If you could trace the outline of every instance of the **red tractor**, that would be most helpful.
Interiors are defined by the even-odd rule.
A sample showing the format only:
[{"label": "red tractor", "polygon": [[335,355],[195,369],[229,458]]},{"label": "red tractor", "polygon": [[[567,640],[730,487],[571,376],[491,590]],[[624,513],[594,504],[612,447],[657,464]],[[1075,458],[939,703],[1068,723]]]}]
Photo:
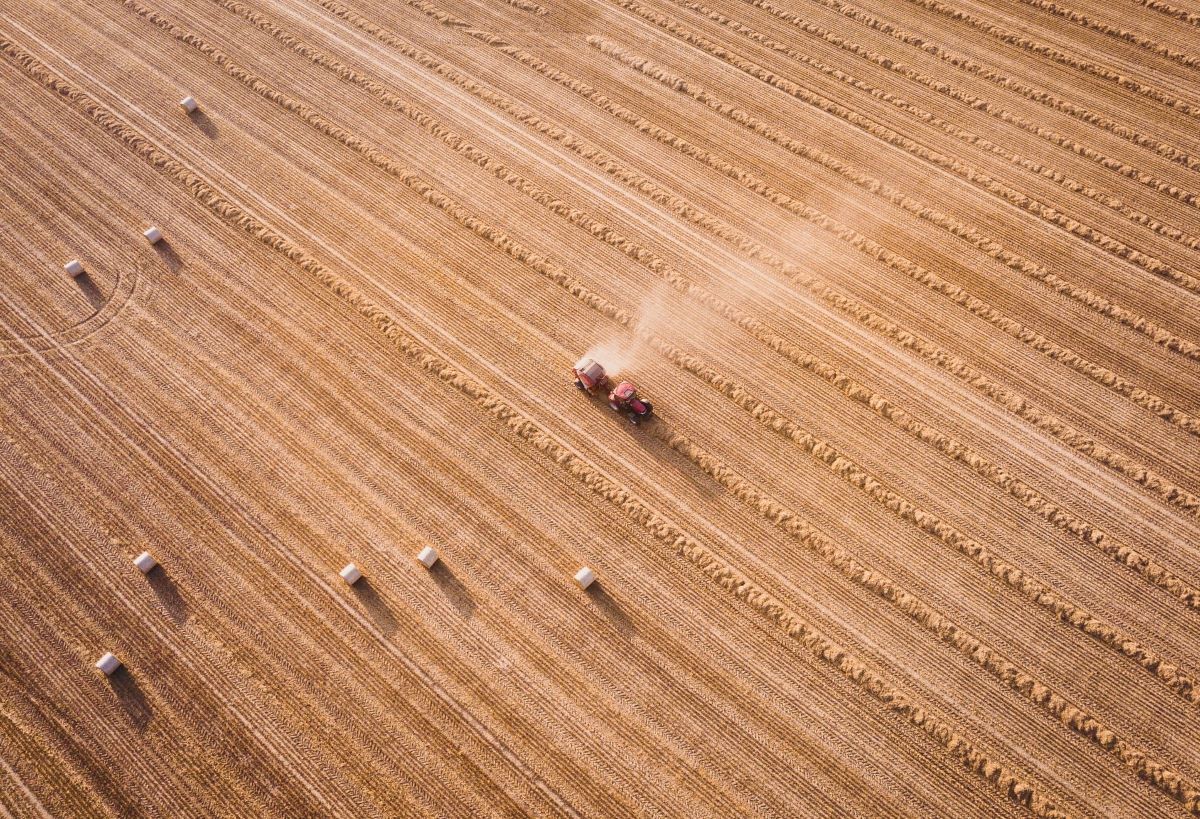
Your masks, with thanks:
[{"label": "red tractor", "polygon": [[609,406],[616,411],[625,413],[630,421],[635,425],[650,418],[653,410],[651,403],[638,397],[636,387],[631,381],[621,381],[609,394]]},{"label": "red tractor", "polygon": [[[624,413],[633,424],[638,424],[651,416],[653,409],[651,403],[638,398],[636,386],[632,382],[622,381],[608,393],[609,406],[615,411]],[[573,370],[576,388],[591,395],[607,390],[612,385],[602,365],[590,358],[585,357],[575,364]]]}]

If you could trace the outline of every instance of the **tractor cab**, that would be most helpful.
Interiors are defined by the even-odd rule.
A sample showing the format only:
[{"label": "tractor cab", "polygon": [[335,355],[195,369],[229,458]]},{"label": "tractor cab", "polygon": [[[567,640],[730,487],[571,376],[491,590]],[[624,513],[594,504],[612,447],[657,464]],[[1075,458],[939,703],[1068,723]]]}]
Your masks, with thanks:
[{"label": "tractor cab", "polygon": [[652,410],[652,406],[650,402],[640,399],[637,394],[637,387],[631,382],[622,380],[612,391],[609,395],[609,403],[611,408],[616,411],[625,413],[631,422],[635,425],[650,417]]}]

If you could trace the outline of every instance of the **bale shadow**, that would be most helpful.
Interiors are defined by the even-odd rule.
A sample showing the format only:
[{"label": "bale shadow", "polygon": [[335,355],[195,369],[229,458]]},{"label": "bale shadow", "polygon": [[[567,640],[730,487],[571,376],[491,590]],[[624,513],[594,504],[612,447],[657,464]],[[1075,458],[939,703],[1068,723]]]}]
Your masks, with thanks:
[{"label": "bale shadow", "polygon": [[144,733],[153,717],[153,712],[147,699],[134,677],[125,667],[123,665],[107,678],[110,686],[117,698],[126,716],[139,733]]},{"label": "bale shadow", "polygon": [[595,582],[586,592],[599,609],[624,639],[629,640],[636,636],[637,630],[635,624],[622,608],[619,603],[599,582]]},{"label": "bale shadow", "polygon": [[155,251],[168,268],[169,272],[173,274],[178,272],[183,267],[183,261],[167,239],[164,238],[154,245]]},{"label": "bale shadow", "polygon": [[377,627],[386,637],[390,637],[398,630],[398,621],[392,610],[367,578],[363,577],[352,587],[356,595]]},{"label": "bale shadow", "polygon": [[100,289],[87,271],[75,277],[75,281],[83,294],[92,307],[94,312],[99,311],[107,301]]},{"label": "bale shadow", "polygon": [[216,139],[219,134],[219,130],[214,122],[205,114],[203,110],[198,109],[186,115],[194,123],[205,136],[211,139]]},{"label": "bale shadow", "polygon": [[171,618],[177,625],[186,622],[188,615],[188,607],[186,602],[180,594],[175,584],[159,564],[151,570],[146,576],[148,582],[162,606],[166,609]]},{"label": "bale shadow", "polygon": [[446,565],[445,563],[439,560],[429,571],[437,584],[461,616],[468,619],[472,617],[476,609],[476,605],[467,589]]}]

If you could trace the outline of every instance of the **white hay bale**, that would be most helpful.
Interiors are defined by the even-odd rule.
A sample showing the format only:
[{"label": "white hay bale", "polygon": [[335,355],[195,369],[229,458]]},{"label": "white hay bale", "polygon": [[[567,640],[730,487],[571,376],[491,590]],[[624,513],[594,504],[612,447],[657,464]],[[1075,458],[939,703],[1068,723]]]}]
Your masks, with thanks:
[{"label": "white hay bale", "polygon": [[103,672],[107,676],[111,676],[121,665],[121,663],[112,652],[105,653],[96,663],[95,667]]},{"label": "white hay bale", "polygon": [[136,567],[144,574],[149,573],[157,564],[156,560],[149,552],[144,551],[135,558],[133,562]]},{"label": "white hay bale", "polygon": [[156,226],[152,226],[143,232],[145,237],[151,244],[157,244],[163,237],[162,231]]},{"label": "white hay bale", "polygon": [[78,260],[70,260],[64,267],[65,271],[74,278],[80,276],[85,272],[82,263]]},{"label": "white hay bale", "polygon": [[593,570],[586,566],[579,569],[574,578],[574,582],[582,589],[586,590],[596,579],[596,575]]},{"label": "white hay bale", "polygon": [[353,563],[349,563],[341,570],[340,575],[345,582],[349,585],[354,585],[362,576],[361,571]]},{"label": "white hay bale", "polygon": [[184,111],[189,114],[197,110],[198,104],[193,96],[189,95],[182,99],[179,104]]},{"label": "white hay bale", "polygon": [[432,567],[438,560],[438,555],[435,549],[427,546],[421,550],[417,556],[417,560],[428,569]]}]

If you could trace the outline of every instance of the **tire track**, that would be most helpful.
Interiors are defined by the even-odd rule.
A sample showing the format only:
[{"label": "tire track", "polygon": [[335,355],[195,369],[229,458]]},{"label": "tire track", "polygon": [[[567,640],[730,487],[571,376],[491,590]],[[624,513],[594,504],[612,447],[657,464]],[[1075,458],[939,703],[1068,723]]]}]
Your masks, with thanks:
[{"label": "tire track", "polygon": [[[1049,610],[1059,621],[1074,626],[1111,649],[1131,659],[1190,702],[1200,701],[1195,680],[1107,623],[1054,592],[1049,586],[991,553],[988,548],[899,495],[827,442],[811,436],[737,384],[657,335],[638,330],[634,316],[593,291],[562,268],[470,214],[459,202],[442,194],[396,160],[355,136],[359,147],[353,148],[377,167],[402,181],[457,221],[593,309],[634,332],[668,360],[712,386],[760,422],[800,446],[805,452],[905,521],[971,559],[991,575],[1002,580],[1028,600]],[[551,196],[410,105],[411,116],[422,116],[427,129],[439,129],[446,143],[559,216],[639,262],[675,290],[689,296],[796,363],[828,371],[837,380],[845,377],[782,339],[763,324],[696,285],[655,254],[629,240],[605,224]],[[262,16],[247,10],[256,25],[288,39],[294,49],[372,84],[387,100],[401,101],[376,84],[294,38]],[[1142,573],[1143,579],[1169,583],[1189,606],[1200,607],[1200,590],[1188,588],[1177,576]],[[252,76],[210,45],[205,53],[227,72],[249,84]],[[152,21],[181,41],[193,40],[199,50],[206,46],[203,40],[156,14]],[[310,124],[352,148],[343,130],[314,112]],[[1123,546],[1105,543],[1105,552],[1114,558]],[[866,403],[889,401],[868,391]],[[285,96],[255,79],[267,92]]]},{"label": "tire track", "polygon": [[[468,78],[393,34],[333,0],[313,0],[327,10],[409,57],[538,133],[557,142],[622,183],[750,257],[769,266],[781,276],[900,347],[941,368],[1004,409],[1016,415],[1071,448],[1151,492],[1164,501],[1194,514],[1200,513],[1200,499],[1152,470],[1106,447],[1055,416],[1037,407],[1026,397],[1000,385],[937,346],[840,293],[806,271],[791,264],[688,201],[673,195],[644,176],[620,164],[610,155],[508,98]],[[1118,551],[1119,560],[1156,573],[1141,556],[1123,549]],[[1031,497],[1021,488],[1018,495],[1024,502]],[[1049,510],[1052,517],[1059,519],[1062,510]]]},{"label": "tire track", "polygon": [[[0,337],[0,359],[28,356],[30,349],[42,352],[66,345],[77,344],[102,331],[112,322],[124,317],[134,294],[144,287],[145,264],[135,258],[119,264],[99,264],[102,274],[111,272],[113,281],[107,299],[83,319],[65,327],[59,326],[42,334],[27,334],[17,338]],[[67,236],[78,231],[83,226],[94,227],[106,206],[88,190],[78,194],[91,205],[68,223],[56,205],[36,196],[29,196],[21,189],[12,168],[11,153],[6,156],[6,178],[0,181],[0,209],[11,220],[21,213],[32,222],[36,222],[43,231],[60,236]],[[21,247],[21,255],[48,270],[58,268],[58,261],[38,247],[38,242],[24,242]],[[18,258],[17,251],[10,246],[5,254],[10,261]],[[4,239],[16,239],[10,231],[8,236],[0,237],[0,248],[5,245]],[[104,235],[93,230],[92,235]]]},{"label": "tire track", "polygon": [[[356,427],[353,434],[355,440],[376,440],[376,430],[381,429],[389,423],[394,424],[394,419],[379,413],[375,413],[368,416],[362,426]],[[494,478],[490,484],[486,482],[468,491],[470,497],[477,501],[490,497],[488,487],[502,486],[504,482],[497,473],[488,470],[488,474]],[[318,401],[313,404],[311,413],[302,417],[297,423],[302,424],[315,423],[321,416],[321,406],[329,406]],[[513,549],[519,549],[518,541],[527,539],[530,535],[527,530],[511,530],[508,536]],[[421,496],[437,499],[441,491],[435,483],[419,491]],[[462,497],[455,497],[451,495],[445,495],[441,501],[435,501],[434,506],[443,503],[451,507],[463,502]],[[397,501],[394,497],[379,496],[378,503],[381,509],[396,505]],[[368,472],[374,470],[375,474],[382,474],[388,467],[381,464],[367,467]],[[237,425],[252,429],[252,422],[261,422],[265,419],[255,417],[247,420],[246,424],[237,423]],[[232,304],[224,301],[218,303],[224,305],[219,309],[236,312],[236,307]],[[656,617],[663,614],[662,608],[664,604],[660,601],[656,606],[649,607],[656,610]],[[280,422],[275,418],[267,428],[279,428]],[[719,733],[721,725],[711,725],[707,730]],[[187,386],[193,379],[186,377],[182,377],[180,382]],[[528,559],[536,560],[540,559],[536,553],[530,553]],[[487,502],[482,502],[478,514],[483,515],[482,509],[488,506]],[[258,439],[245,441],[245,446],[252,446]],[[308,356],[304,356],[303,360],[308,364],[313,360]],[[385,531],[390,527],[386,523],[381,526],[381,531]],[[222,377],[222,384],[235,377],[231,376],[227,378]],[[212,296],[203,296],[201,301],[208,301]],[[522,564],[519,558],[514,564],[513,568]],[[407,457],[415,459],[414,455],[401,456],[402,461]],[[505,575],[504,569],[499,569],[500,577]],[[496,586],[496,595],[503,596]],[[643,624],[639,621],[639,631],[643,628]],[[325,373],[330,378],[334,377],[332,373]],[[341,415],[340,419],[344,420],[347,415]],[[381,448],[388,444],[379,443]],[[487,463],[481,464],[486,470]],[[781,695],[777,689],[775,696]],[[509,553],[506,546],[504,554]],[[659,632],[665,636],[666,631]],[[201,378],[196,378],[197,384]],[[276,337],[272,332],[272,339]],[[518,540],[512,542],[513,537]],[[494,542],[490,538],[487,542]],[[651,640],[651,644],[658,644]],[[356,406],[354,410],[361,409]]]},{"label": "tire track", "polygon": [[[86,93],[71,86],[5,33],[0,32],[0,51],[10,63],[90,120],[153,168],[174,178],[187,191],[216,215],[277,250],[283,247],[290,248],[287,255],[307,272],[315,274],[317,268],[325,271],[316,277],[336,295],[343,296],[349,288],[309,256],[298,259],[298,250],[287,240],[264,226],[238,206],[221,196],[198,175],[190,171],[121,118],[101,105]],[[462,707],[422,669],[404,654],[395,653],[396,657],[478,736],[564,814],[573,815],[574,811],[481,723]],[[197,473],[215,496],[236,507],[223,491],[202,473]],[[171,450],[150,425],[143,425],[159,443],[185,464],[186,459]],[[262,529],[251,517],[245,520],[272,543],[271,533]],[[329,586],[303,566],[312,581],[329,590]],[[363,622],[364,626],[379,635],[370,624]],[[380,638],[381,644],[391,648],[391,644]],[[284,548],[279,553],[288,554]]]},{"label": "tire track", "polygon": [[[1003,199],[1124,261],[1195,292],[1200,292],[1200,280],[1066,214],[948,156],[932,150],[787,78],[778,75],[702,36],[690,31],[668,16],[629,0],[608,0],[628,11],[755,78],[811,105],[845,120],[890,144],[955,173],[978,187]],[[769,38],[757,31],[692,0],[669,0],[676,5],[702,15],[768,49],[811,67],[907,113],[960,141],[990,153],[1074,192],[1087,195],[1092,189],[1034,161],[1014,154],[989,140],[946,121],[900,97],[878,88]],[[1097,191],[1096,196],[1111,202],[1120,201]]]},{"label": "tire track", "polygon": [[958,651],[1005,685],[1058,720],[1061,724],[1118,758],[1142,779],[1176,799],[1191,813],[1200,815],[1200,790],[1187,780],[1115,734],[1095,718],[1025,672],[1002,655],[895,583],[892,579],[855,560],[853,556],[831,542],[805,519],[680,433],[660,416],[650,427],[656,437],[691,461],[741,500],[854,583],[888,602],[942,641]]},{"label": "tire track", "polygon": [[1185,340],[1149,320],[1093,292],[1069,283],[1044,267],[1008,250],[992,238],[942,212],[928,206],[822,150],[800,142],[743,110],[726,103],[702,87],[670,72],[648,59],[635,54],[602,36],[590,35],[586,41],[601,52],[672,90],[682,93],[737,124],[778,145],[793,154],[834,172],[858,187],[883,198],[978,249],[1012,270],[1042,283],[1059,293],[1146,336],[1159,345],[1200,362],[1200,345]]},{"label": "tire track", "polygon": [[[921,84],[976,111],[980,111],[1023,130],[1109,170],[1161,192],[1177,191],[1179,200],[1194,205],[1197,198],[1118,159],[1104,154],[1055,131],[1047,129],[984,98],[977,96],[937,78],[920,72],[902,62],[880,54],[777,6],[770,0],[740,0],[751,6],[768,13],[790,25],[870,62]],[[1054,170],[1017,156],[1023,167],[1055,182],[1073,192],[1083,195],[1135,223],[1190,249],[1200,248],[1200,239],[1143,212],[1134,209],[1118,198],[1070,178]],[[1191,167],[1190,161],[1200,168],[1200,160],[1194,160],[1175,148],[1168,148],[1168,154],[1183,158],[1181,164]],[[905,43],[927,45],[920,38],[906,33],[896,38]],[[983,69],[966,58],[952,59],[948,56],[942,59],[960,66],[969,65]]]},{"label": "tire track", "polygon": [[[944,48],[941,44],[881,19],[860,8],[838,0],[810,0],[815,3],[892,38],[921,50],[953,66],[1046,107],[1107,131],[1118,137],[1192,170],[1200,169],[1200,158],[1191,155],[1177,147],[1162,142],[1132,128],[1042,89],[1031,86],[992,67],[979,63],[963,53]],[[1192,206],[1200,207],[1197,195],[1180,189],[1170,182],[1139,173],[1127,165],[1121,164],[1110,169]],[[1078,150],[1090,150],[1080,145]]]},{"label": "tire track", "polygon": [[910,3],[971,27],[996,40],[1076,70],[1099,78],[1193,118],[1200,118],[1200,109],[1155,87],[1138,81],[1072,53],[1058,49],[1017,32],[995,24],[938,0],[905,0]]},{"label": "tire track", "polygon": [[927,287],[1042,354],[1139,405],[1166,421],[1194,435],[1200,436],[1200,420],[1106,368],[1095,364],[1017,322],[961,288],[799,201],[778,191],[734,165],[693,145],[614,102],[586,84],[550,66],[536,56],[510,45],[500,36],[476,30],[463,30],[575,93],[643,133],[717,171],[771,202],[836,236],[863,253]]},{"label": "tire track", "polygon": [[[7,776],[14,786],[24,797],[28,806],[44,819],[53,819],[42,803],[30,789],[22,778],[19,772],[14,769],[3,756],[0,756],[0,768]],[[5,732],[0,725],[0,737],[5,735],[6,745],[11,742],[25,742],[28,738],[18,731],[16,739],[12,736],[12,732]],[[11,725],[5,714],[0,710],[0,722]],[[1,804],[0,809],[5,808]]]},{"label": "tire track", "polygon": [[[272,762],[277,762],[307,793],[312,800],[305,809],[312,809],[312,804],[319,804],[330,815],[339,815],[325,794],[314,788],[311,768],[319,763],[303,757],[301,750],[305,744],[292,735],[280,736],[281,728],[269,720],[254,701],[235,702],[229,692],[217,687],[196,685],[189,688],[196,691],[209,690],[214,701],[235,724],[239,724],[259,748],[257,756],[261,765],[273,772]],[[164,660],[178,665],[178,672],[193,680],[212,679],[211,675],[205,675],[194,660],[176,646],[156,623],[156,616],[126,594],[100,571],[93,575],[102,583],[110,600],[117,601],[127,610],[135,614],[141,626],[152,635],[163,651],[159,656]],[[49,531],[53,530],[53,524],[46,512],[15,483],[10,483],[12,490],[25,506]],[[81,564],[88,565],[87,557],[77,545],[67,540],[68,548]],[[9,44],[5,35],[0,32],[0,49],[6,50]],[[211,665],[211,658],[205,657],[201,660]],[[264,725],[270,725],[272,730],[262,730]],[[255,795],[260,798],[267,794],[259,792]]]},{"label": "tire track", "polygon": [[[112,292],[103,305],[85,319],[62,329],[43,335],[26,336],[18,338],[0,337],[0,359],[30,356],[37,352],[47,352],[60,346],[77,344],[100,332],[125,311],[143,273],[141,266],[133,265],[127,269],[118,267],[114,272],[115,281]],[[47,269],[52,269],[52,265],[47,264]]]},{"label": "tire track", "polygon": [[0,49],[11,62],[84,115],[157,171],[173,179],[219,218],[289,259],[370,323],[388,341],[430,375],[456,391],[604,499],[619,508],[661,542],[693,563],[701,572],[804,645],[820,661],[832,667],[860,689],[922,731],[961,764],[993,786],[995,790],[1042,817],[1064,815],[1038,789],[954,732],[948,723],[914,704],[877,674],[811,626],[741,572],[557,440],[512,405],[420,344],[387,312],[294,243],[222,195],[207,182],[87,95],[50,73],[43,64],[5,35],[0,34]]},{"label": "tire track", "polygon": [[[216,565],[223,567],[217,584],[221,589],[238,588],[243,594],[253,589],[254,593],[268,600],[275,615],[287,624],[306,621],[306,615],[317,613],[312,604],[302,600],[298,606],[291,603],[298,594],[296,580],[281,573],[265,559],[260,550],[250,547],[233,560],[238,567],[237,581],[230,582],[228,569],[218,560]],[[345,630],[336,630],[326,619],[314,617],[325,629],[318,633],[314,629],[302,636],[293,631],[287,636],[297,642],[297,650],[314,662],[319,658],[333,658],[345,650],[345,643],[337,640]],[[361,686],[385,704],[396,689],[385,673],[360,674],[356,679],[343,681],[336,695],[335,705],[347,696],[370,713],[374,710],[380,715],[379,724],[383,724],[383,712],[373,708],[371,702],[357,696]],[[437,744],[444,754],[459,754],[462,750],[461,739],[450,735],[427,721],[425,714],[416,709],[415,722],[424,745]],[[382,749],[376,736],[371,732],[356,735],[365,748],[375,750],[377,759],[389,759],[395,764],[400,764],[400,758]],[[269,642],[261,644],[274,661],[286,669],[294,666],[294,659],[274,650]],[[191,406],[214,406],[197,398],[195,390],[186,379],[176,379],[191,394]],[[235,435],[232,444],[253,452],[257,439]],[[260,574],[247,578],[242,576],[249,564],[256,564],[266,571],[266,579]],[[511,799],[501,788],[500,799],[490,795],[493,807]],[[431,791],[436,793],[442,784],[442,779],[425,774],[426,779],[432,778]],[[329,561],[325,565],[338,565],[337,561],[344,553],[321,555]],[[163,361],[152,359],[151,363],[160,371],[171,370]],[[214,412],[237,414],[227,406],[222,405]],[[209,546],[224,555],[226,548],[224,543]],[[305,542],[313,542],[311,530],[303,530],[298,536],[309,536]],[[228,609],[222,609],[218,619],[222,622],[228,615]],[[402,707],[414,711],[417,707],[405,701]],[[495,787],[490,777],[483,774],[488,787]],[[85,543],[90,539],[83,535],[76,540]],[[222,591],[214,595],[217,600],[226,592]],[[334,516],[329,511],[322,509],[327,517]],[[413,686],[420,689],[420,680]]]}]

